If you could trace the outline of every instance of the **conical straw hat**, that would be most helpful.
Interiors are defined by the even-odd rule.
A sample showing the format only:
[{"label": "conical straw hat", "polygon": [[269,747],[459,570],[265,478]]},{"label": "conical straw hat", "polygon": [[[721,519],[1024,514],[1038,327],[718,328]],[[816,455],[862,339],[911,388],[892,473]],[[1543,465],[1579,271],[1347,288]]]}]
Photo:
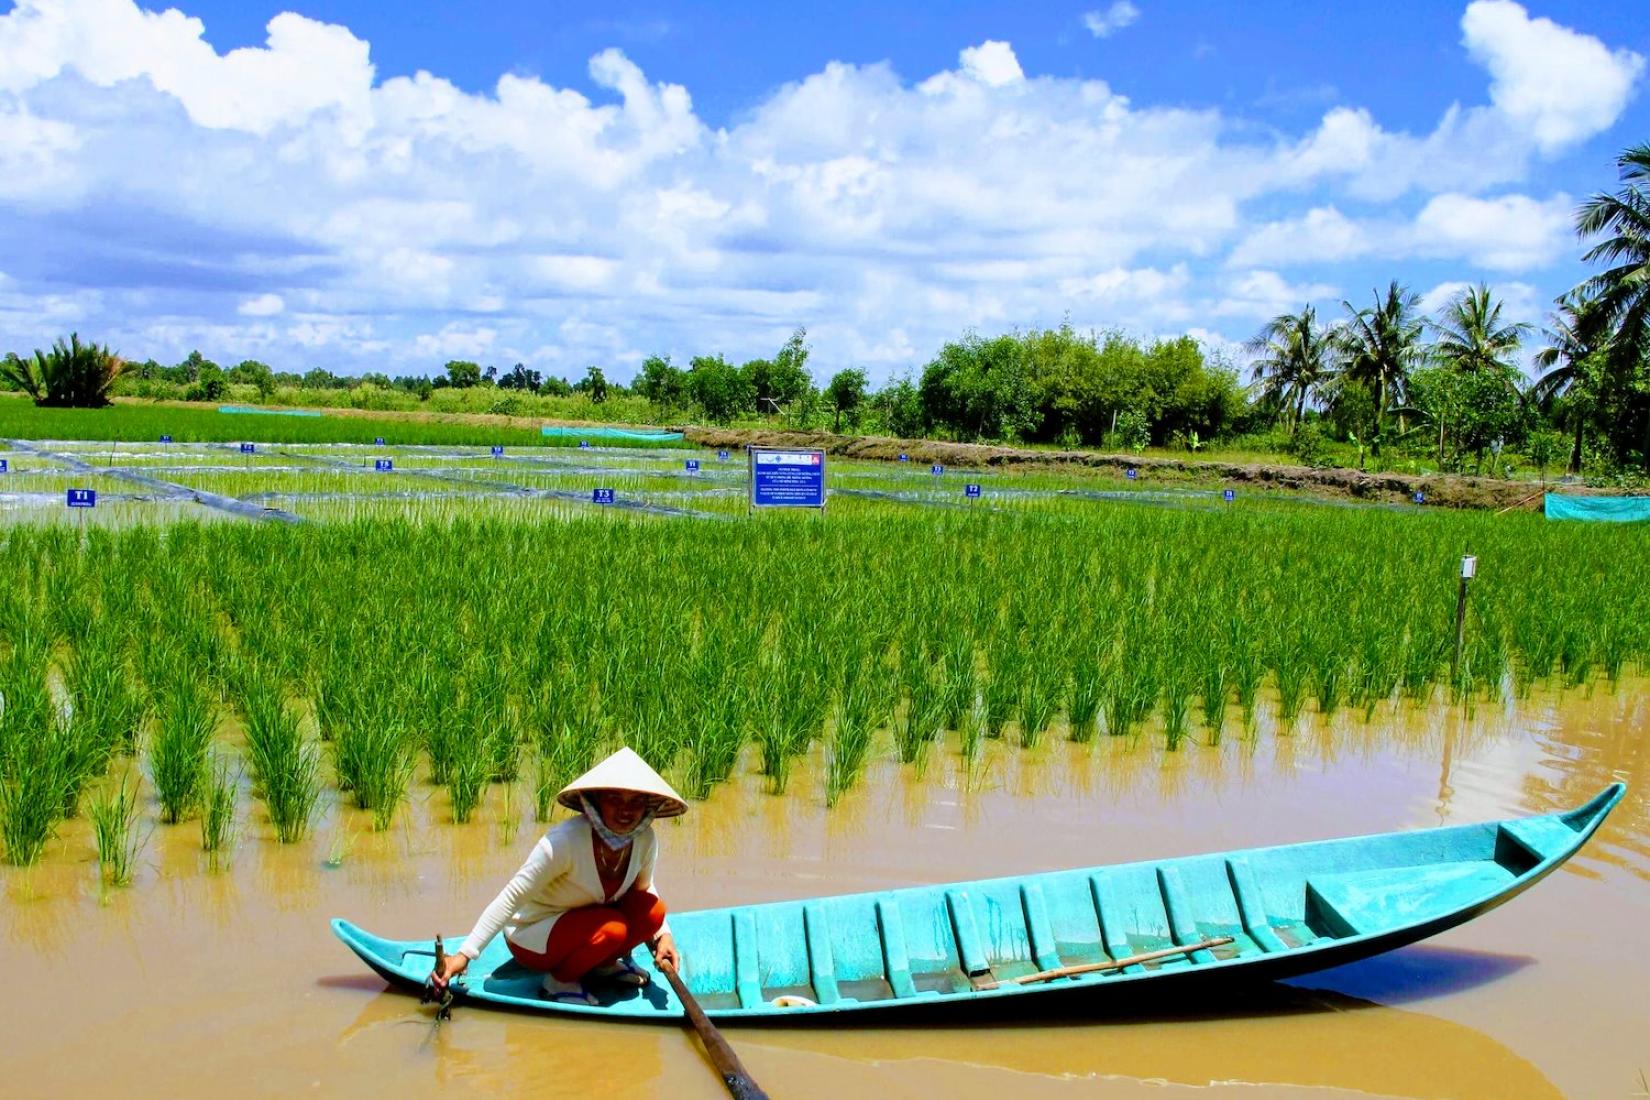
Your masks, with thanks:
[{"label": "conical straw hat", "polygon": [[638,792],[652,796],[659,802],[655,817],[662,818],[684,814],[688,808],[686,801],[652,768],[632,749],[624,747],[607,757],[561,790],[557,797],[558,803],[575,811],[582,811],[578,797],[580,793],[608,790]]}]

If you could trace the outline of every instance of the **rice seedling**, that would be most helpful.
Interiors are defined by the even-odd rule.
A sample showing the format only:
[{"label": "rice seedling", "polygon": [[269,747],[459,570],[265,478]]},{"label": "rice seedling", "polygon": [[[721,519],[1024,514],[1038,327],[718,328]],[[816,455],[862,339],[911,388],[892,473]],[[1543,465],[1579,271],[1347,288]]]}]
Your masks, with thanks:
[{"label": "rice seedling", "polygon": [[232,773],[226,761],[216,760],[208,765],[202,798],[202,809],[200,821],[202,849],[208,853],[210,867],[215,871],[221,869],[227,862],[236,839],[235,810],[239,773]]},{"label": "rice seedling", "polygon": [[169,824],[175,824],[199,807],[209,782],[208,754],[214,731],[213,706],[197,680],[184,671],[176,674],[167,688],[149,753],[152,781],[162,809],[162,819]]},{"label": "rice seedling", "polygon": [[246,720],[247,750],[255,794],[261,797],[280,844],[297,843],[306,833],[320,797],[320,750],[304,738],[300,721],[286,701],[279,681],[270,671],[254,672],[243,691],[242,702]]},{"label": "rice seedling", "polygon": [[45,688],[30,676],[8,676],[2,688],[4,712],[0,716],[0,735],[7,746],[0,772],[0,840],[7,863],[23,866],[34,864],[56,831],[69,790],[80,781],[71,734],[53,717]]},{"label": "rice seedling", "polygon": [[486,789],[491,765],[489,758],[478,752],[462,753],[449,767],[447,784],[452,818],[455,823],[464,824],[470,820]]},{"label": "rice seedling", "polygon": [[129,774],[121,777],[118,783],[106,784],[94,794],[88,810],[93,828],[101,879],[105,884],[119,887],[129,885],[133,876],[137,859],[146,843],[152,830],[140,832],[138,828],[141,805],[139,786]]}]

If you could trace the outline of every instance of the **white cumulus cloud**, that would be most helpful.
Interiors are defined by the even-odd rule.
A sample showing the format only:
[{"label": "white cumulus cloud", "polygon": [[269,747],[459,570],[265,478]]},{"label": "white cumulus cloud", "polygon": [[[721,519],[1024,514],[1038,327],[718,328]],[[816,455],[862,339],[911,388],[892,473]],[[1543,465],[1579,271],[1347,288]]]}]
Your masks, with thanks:
[{"label": "white cumulus cloud", "polygon": [[1528,130],[1543,151],[1551,151],[1587,138],[1609,127],[1620,115],[1645,65],[1644,57],[1626,48],[1612,50],[1596,38],[1565,27],[1545,17],[1531,18],[1524,7],[1513,0],[1475,0],[1467,6],[1461,21],[1464,46],[1491,74],[1490,98],[1499,111]]},{"label": "white cumulus cloud", "polygon": [[270,317],[280,314],[285,308],[285,303],[280,295],[272,293],[263,293],[244,300],[239,304],[237,311],[240,315],[251,317]]},{"label": "white cumulus cloud", "polygon": [[979,45],[962,49],[959,56],[962,71],[989,86],[998,87],[1023,81],[1024,73],[1011,45],[1006,41],[987,40]]},{"label": "white cumulus cloud", "polygon": [[1084,26],[1097,38],[1103,38],[1131,25],[1138,19],[1140,12],[1137,6],[1128,0],[1116,0],[1108,8],[1086,11],[1082,18]]}]

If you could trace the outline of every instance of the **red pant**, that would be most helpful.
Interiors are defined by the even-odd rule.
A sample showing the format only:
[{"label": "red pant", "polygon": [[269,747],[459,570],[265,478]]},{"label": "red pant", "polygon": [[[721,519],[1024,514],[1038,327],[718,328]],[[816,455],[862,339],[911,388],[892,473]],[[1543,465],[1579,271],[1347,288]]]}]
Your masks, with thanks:
[{"label": "red pant", "polygon": [[599,966],[612,962],[657,934],[664,921],[666,910],[662,901],[650,893],[633,889],[617,901],[614,906],[591,906],[570,910],[557,919],[552,929],[544,953],[534,952],[505,938],[513,957],[523,967],[536,972],[549,972],[560,981],[575,981]]}]

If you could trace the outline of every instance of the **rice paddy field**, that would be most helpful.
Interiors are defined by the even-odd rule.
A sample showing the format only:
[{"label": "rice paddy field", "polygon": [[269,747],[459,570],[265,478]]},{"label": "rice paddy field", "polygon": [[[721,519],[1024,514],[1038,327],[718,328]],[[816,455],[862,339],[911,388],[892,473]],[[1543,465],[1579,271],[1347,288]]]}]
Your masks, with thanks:
[{"label": "rice paddy field", "polygon": [[[678,450],[333,442],[296,436],[254,443],[27,440],[0,443],[0,738],[0,925],[19,949],[12,974],[34,987],[79,964],[167,1009],[110,1041],[152,1067],[170,1095],[218,1094],[228,1083],[175,1051],[214,1028],[278,1091],[391,1085],[409,1093],[537,1093],[572,1080],[629,1095],[716,1096],[720,1086],[680,1034],[469,1014],[433,1036],[414,1003],[361,974],[325,929],[333,914],[407,937],[469,922],[523,857],[561,785],[618,744],[634,746],[696,804],[664,833],[661,879],[677,907],[824,894],[1540,812],[1581,801],[1615,778],[1629,783],[1628,798],[1582,859],[1514,905],[1419,948],[1262,994],[1244,1007],[1142,1020],[1020,1019],[944,1028],[734,1033],[735,1044],[773,1096],[830,1096],[858,1086],[888,1094],[1160,1095],[1161,1091],[1412,1096],[1630,1095],[1641,1078],[1650,962],[1630,947],[1650,912],[1650,799],[1647,795],[1650,531],[1415,507],[1353,507],[1296,497],[1169,489],[1136,480],[831,461],[827,512],[748,514],[743,456]],[[45,1021],[73,1012],[122,1030],[107,984],[79,981],[50,995],[57,1011],[23,1022],[25,1095],[78,1095],[83,1038],[47,1034]],[[1478,560],[1457,653],[1456,582],[1464,554]],[[66,507],[76,488],[97,489],[96,508]],[[248,1004],[213,984],[268,990]],[[268,1048],[237,1037],[285,1029]]]}]

